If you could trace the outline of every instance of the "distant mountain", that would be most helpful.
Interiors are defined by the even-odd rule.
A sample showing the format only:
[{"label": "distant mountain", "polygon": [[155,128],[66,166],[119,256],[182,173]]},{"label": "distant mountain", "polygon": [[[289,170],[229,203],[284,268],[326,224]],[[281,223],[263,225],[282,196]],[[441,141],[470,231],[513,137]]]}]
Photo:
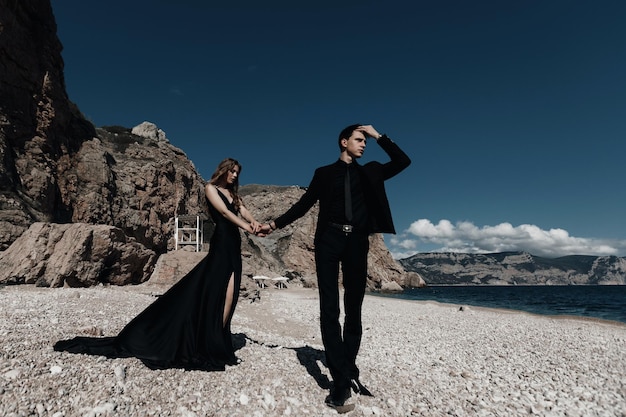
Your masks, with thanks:
[{"label": "distant mountain", "polygon": [[419,273],[428,285],[478,285],[483,284],[504,285],[626,285],[626,258],[611,256],[590,256],[578,255],[566,256],[552,259],[535,256],[524,252],[504,252],[487,254],[445,253],[420,253],[398,261],[407,271]]}]

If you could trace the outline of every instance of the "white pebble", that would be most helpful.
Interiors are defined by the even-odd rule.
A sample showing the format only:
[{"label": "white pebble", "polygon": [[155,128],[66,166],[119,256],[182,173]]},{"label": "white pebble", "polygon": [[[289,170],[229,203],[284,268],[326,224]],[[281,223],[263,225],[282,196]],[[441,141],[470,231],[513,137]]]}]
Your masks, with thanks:
[{"label": "white pebble", "polygon": [[20,375],[21,374],[19,370],[18,369],[14,369],[4,373],[4,377],[8,379],[17,379]]}]

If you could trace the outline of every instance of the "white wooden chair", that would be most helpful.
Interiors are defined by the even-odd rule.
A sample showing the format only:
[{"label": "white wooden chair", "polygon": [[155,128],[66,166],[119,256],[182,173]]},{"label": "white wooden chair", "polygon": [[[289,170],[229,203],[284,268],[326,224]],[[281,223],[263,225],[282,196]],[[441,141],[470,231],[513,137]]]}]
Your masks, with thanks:
[{"label": "white wooden chair", "polygon": [[203,241],[203,218],[198,215],[183,215],[175,217],[175,249],[177,250],[182,247],[189,245],[194,245],[196,252],[198,252],[202,249]]}]

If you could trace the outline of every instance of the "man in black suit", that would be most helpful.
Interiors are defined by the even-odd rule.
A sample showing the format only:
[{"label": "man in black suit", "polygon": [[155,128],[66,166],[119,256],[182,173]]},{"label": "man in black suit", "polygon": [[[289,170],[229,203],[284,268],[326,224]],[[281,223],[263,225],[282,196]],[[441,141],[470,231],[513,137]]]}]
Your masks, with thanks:
[{"label": "man in black suit", "polygon": [[[351,394],[351,388],[363,395],[372,395],[359,381],[359,370],[355,363],[361,341],[362,332],[361,311],[366,285],[369,242],[368,235],[372,233],[395,233],[390,209],[383,182],[396,175],[410,165],[410,159],[393,141],[370,125],[350,125],[339,134],[340,157],[335,163],[316,169],[312,180],[304,195],[285,213],[261,228],[266,234],[278,228],[282,228],[304,215],[319,200],[319,212],[315,237],[315,258],[319,292],[321,332],[325,350],[327,365],[333,379],[333,387],[325,402],[330,406],[336,408],[342,407]],[[391,158],[388,163],[370,162],[362,166],[356,162],[363,155],[368,137],[374,139]],[[343,276],[345,318],[342,336],[339,318],[340,314],[338,280],[340,262]]]}]

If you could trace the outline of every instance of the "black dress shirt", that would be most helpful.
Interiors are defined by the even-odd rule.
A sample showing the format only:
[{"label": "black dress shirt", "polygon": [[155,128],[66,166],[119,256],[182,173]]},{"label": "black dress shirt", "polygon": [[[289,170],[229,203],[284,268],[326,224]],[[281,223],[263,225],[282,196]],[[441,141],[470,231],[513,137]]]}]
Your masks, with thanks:
[{"label": "black dress shirt", "polygon": [[[333,166],[329,204],[329,221],[338,224],[350,224],[361,230],[366,230],[368,223],[367,207],[365,201],[363,189],[363,183],[361,179],[360,167],[356,161],[350,164],[339,159]],[[347,219],[345,213],[345,191],[344,182],[348,169],[350,173],[350,183],[352,206],[352,220]]]}]

